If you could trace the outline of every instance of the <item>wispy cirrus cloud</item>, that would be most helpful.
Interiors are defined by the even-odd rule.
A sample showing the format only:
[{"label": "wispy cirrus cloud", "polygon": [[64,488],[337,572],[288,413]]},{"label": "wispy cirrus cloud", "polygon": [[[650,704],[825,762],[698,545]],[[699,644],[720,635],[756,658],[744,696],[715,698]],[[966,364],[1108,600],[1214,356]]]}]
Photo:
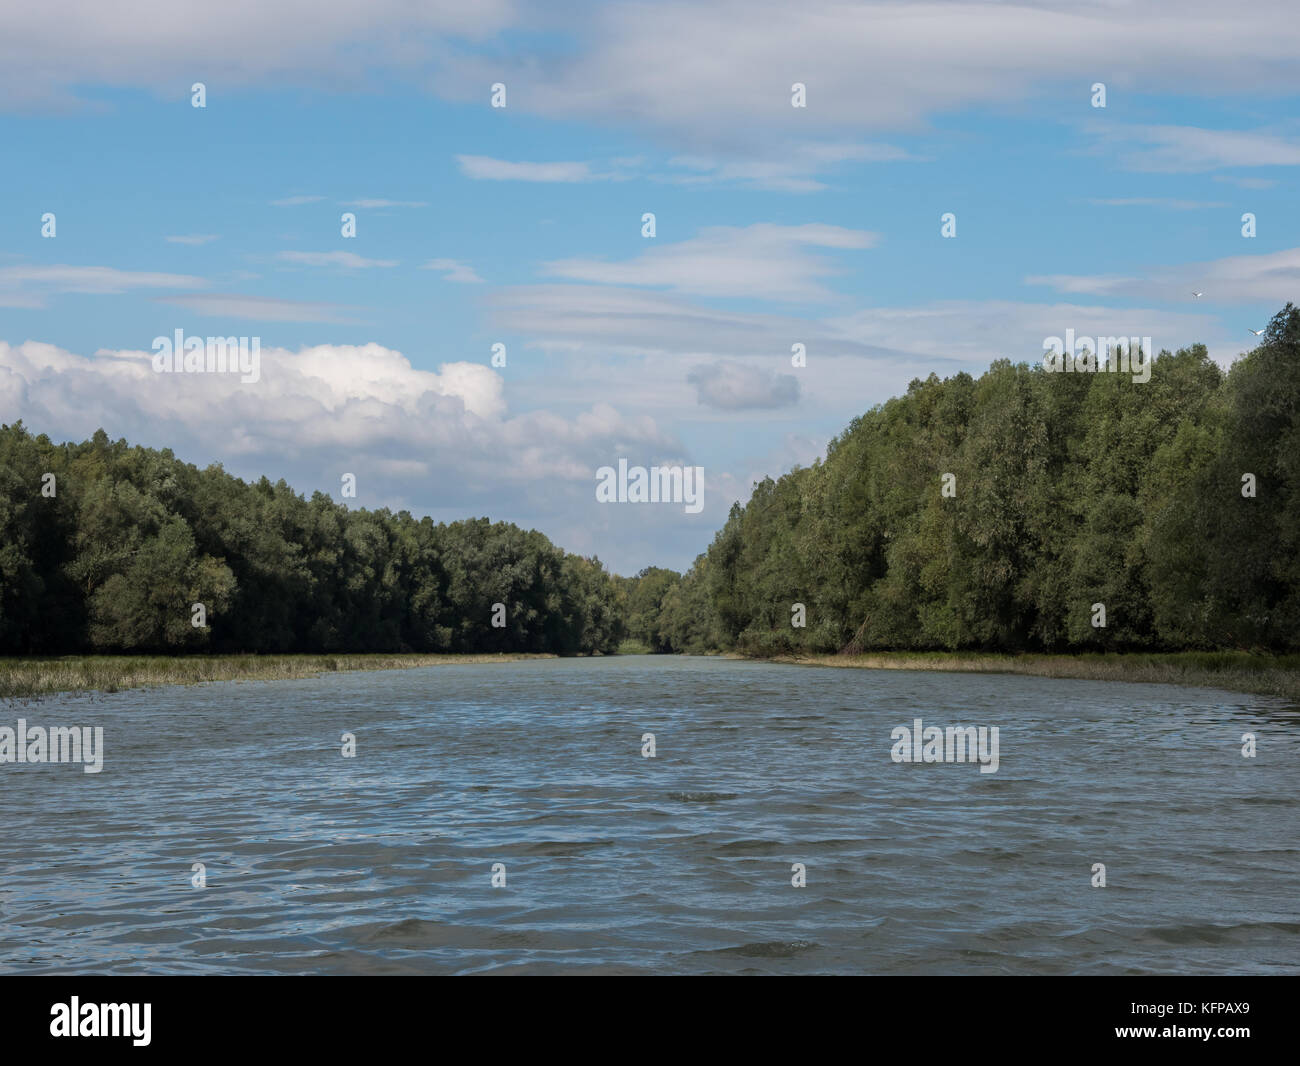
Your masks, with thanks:
[{"label": "wispy cirrus cloud", "polygon": [[299,251],[282,251],[276,255],[279,260],[305,266],[326,267],[337,267],[347,269],[390,268],[398,265],[398,261],[366,258],[347,251],[313,252]]},{"label": "wispy cirrus cloud", "polygon": [[202,245],[219,239],[218,235],[169,235],[164,238],[169,243],[196,246]]},{"label": "wispy cirrus cloud", "polygon": [[115,295],[141,289],[201,289],[209,283],[203,278],[189,275],[143,271],[132,271],[104,266],[57,265],[18,265],[0,268],[0,306],[32,308],[46,307],[49,295],[57,293]]},{"label": "wispy cirrus cloud", "polygon": [[271,206],[300,206],[311,203],[323,201],[326,197],[319,195],[295,195],[271,201]]},{"label": "wispy cirrus cloud", "polygon": [[456,160],[462,175],[475,180],[510,181],[541,183],[580,183],[629,180],[635,176],[666,185],[731,185],[764,190],[802,193],[820,191],[828,185],[814,176],[842,163],[915,161],[919,158],[904,149],[889,144],[783,143],[769,146],[764,155],[738,159],[698,154],[675,155],[652,167],[644,157],[610,159],[604,162],[578,161],[533,162],[511,161],[483,156],[457,155]]},{"label": "wispy cirrus cloud", "polygon": [[[1212,347],[1232,341],[1213,314],[1184,296],[1185,309],[1118,306],[1112,303],[1071,301],[949,300],[894,307],[867,307],[819,318],[713,308],[679,295],[618,287],[540,285],[503,288],[488,295],[487,305],[492,323],[528,335],[535,346],[587,361],[591,352],[619,355],[625,362],[643,358],[660,367],[675,359],[688,361],[689,369],[721,359],[752,362],[773,373],[790,371],[792,343],[805,344],[808,366],[796,373],[811,407],[842,412],[845,420],[861,412],[863,392],[846,387],[842,367],[871,364],[871,394],[885,396],[905,390],[912,377],[929,373],[982,372],[993,360],[1033,361],[1041,358],[1043,339],[1073,327],[1080,333],[1151,335],[1158,346],[1173,348],[1203,340]],[[1237,353],[1224,348],[1214,354],[1228,358]],[[673,403],[689,402],[679,395]]]},{"label": "wispy cirrus cloud", "polygon": [[883,143],[869,144],[804,142],[800,143],[783,143],[766,155],[731,160],[701,155],[678,155],[669,160],[669,166],[680,169],[651,175],[652,180],[681,185],[733,184],[749,188],[798,193],[817,192],[829,187],[819,176],[828,169],[847,162],[890,162],[919,161],[918,157],[899,147]]},{"label": "wispy cirrus cloud", "polygon": [[1130,197],[1128,198],[1094,198],[1087,200],[1091,204],[1101,206],[1116,206],[1125,207],[1132,206],[1151,207],[1169,210],[1182,211],[1222,208],[1228,206],[1224,201],[1200,201],[1159,197]]},{"label": "wispy cirrus cloud", "polygon": [[462,174],[474,180],[514,181],[544,183],[576,183],[605,180],[612,175],[592,171],[592,164],[584,161],[536,162],[511,161],[476,155],[456,155],[456,161]]},{"label": "wispy cirrus cloud", "polygon": [[1066,294],[1175,301],[1186,301],[1190,290],[1204,291],[1208,299],[1217,303],[1228,302],[1251,304],[1266,303],[1281,304],[1294,300],[1300,289],[1300,247],[1265,254],[1233,256],[1215,260],[1154,267],[1147,274],[1033,275],[1024,278],[1025,284],[1045,286]]},{"label": "wispy cirrus cloud", "polygon": [[694,238],[649,249],[633,259],[616,262],[579,257],[545,262],[542,272],[548,276],[609,285],[654,287],[707,296],[732,296],[793,302],[828,300],[835,294],[821,282],[839,271],[822,252],[869,249],[879,241],[877,233],[824,224],[785,225],[759,223],[744,227],[708,227]]},{"label": "wispy cirrus cloud", "polygon": [[159,297],[155,301],[181,307],[207,317],[225,317],[248,320],[306,323],[332,323],[351,324],[358,321],[346,312],[351,309],[337,305],[234,293],[205,293],[175,297]]},{"label": "wispy cirrus cloud", "polygon": [[469,265],[453,259],[437,258],[428,261],[422,265],[421,269],[443,272],[443,280],[458,283],[481,283],[485,280]]},{"label": "wispy cirrus cloud", "polygon": [[429,206],[427,202],[421,201],[402,201],[386,199],[358,199],[347,201],[339,201],[342,205],[363,209],[404,208],[416,208]]},{"label": "wispy cirrus cloud", "polygon": [[1231,184],[1247,190],[1263,190],[1271,188],[1278,184],[1278,180],[1255,177],[1246,177],[1227,175],[1213,175],[1212,180],[1216,182]]},{"label": "wispy cirrus cloud", "polygon": [[1087,128],[1096,141],[1093,151],[1110,151],[1127,170],[1170,173],[1194,173],[1226,168],[1300,165],[1300,140],[1267,131],[1230,130],[1171,125],[1117,125],[1094,121]]}]

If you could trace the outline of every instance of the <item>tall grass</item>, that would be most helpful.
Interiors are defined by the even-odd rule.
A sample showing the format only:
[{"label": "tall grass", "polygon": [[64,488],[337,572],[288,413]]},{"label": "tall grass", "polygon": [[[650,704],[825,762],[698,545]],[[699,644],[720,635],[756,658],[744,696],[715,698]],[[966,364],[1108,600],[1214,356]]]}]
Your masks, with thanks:
[{"label": "tall grass", "polygon": [[99,691],[112,692],[130,688],[236,680],[270,680],[315,677],[328,672],[404,668],[451,664],[503,662],[555,657],[537,654],[290,654],[284,655],[90,656],[50,658],[0,658],[0,699],[29,698],[61,692]]},{"label": "tall grass", "polygon": [[1026,654],[1019,655],[970,652],[882,652],[848,655],[776,656],[773,661],[810,665],[851,668],[925,670],[1019,674],[1048,677],[1147,682],[1218,688],[1247,693],[1281,697],[1300,703],[1300,655],[1265,655],[1242,652],[1192,652],[1168,653],[1092,653],[1073,655]]},{"label": "tall grass", "polygon": [[[469,663],[493,663],[555,658],[550,654],[337,654],[140,656],[92,656],[49,658],[0,658],[0,699],[31,698],[63,692],[114,692],[131,688],[237,680],[272,680],[314,677],[333,672],[406,668]],[[892,669],[1021,674],[1048,677],[1147,682],[1209,687],[1284,698],[1300,704],[1300,655],[1274,656],[1235,652],[1204,652],[1055,655],[1039,654],[1010,655],[973,652],[876,652],[850,655],[774,656],[769,661],[843,668]],[[619,650],[626,654],[643,654],[649,648],[630,640]]]}]

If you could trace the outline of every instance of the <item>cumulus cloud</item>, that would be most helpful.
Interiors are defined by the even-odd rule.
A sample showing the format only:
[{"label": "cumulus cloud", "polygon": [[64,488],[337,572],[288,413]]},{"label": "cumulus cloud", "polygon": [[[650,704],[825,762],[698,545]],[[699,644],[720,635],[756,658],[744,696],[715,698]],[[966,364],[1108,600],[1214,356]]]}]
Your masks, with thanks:
[{"label": "cumulus cloud", "polygon": [[404,354],[377,344],[262,349],[259,381],[244,385],[237,374],[155,373],[147,351],[101,350],[88,358],[47,343],[0,344],[0,422],[22,419],[33,431],[80,441],[102,426],[112,437],[174,450],[181,458],[201,464],[218,460],[239,477],[284,477],[300,491],[322,490],[337,495],[343,472],[358,476],[357,507],[402,507],[448,520],[482,514],[538,526],[564,547],[592,550],[591,531],[603,527],[614,531],[606,546],[645,537],[647,517],[663,531],[703,540],[720,515],[721,500],[706,515],[646,514],[634,507],[599,505],[595,499],[595,470],[622,457],[650,465],[670,457],[684,462],[682,445],[647,416],[626,414],[604,401],[565,416],[544,410],[510,413],[503,377],[483,363],[446,362],[435,370],[418,370]]},{"label": "cumulus cloud", "polygon": [[754,366],[730,361],[719,361],[694,368],[688,373],[687,380],[696,387],[698,403],[721,410],[732,411],[771,409],[791,406],[798,402],[800,391],[798,380],[791,374],[780,374]]}]

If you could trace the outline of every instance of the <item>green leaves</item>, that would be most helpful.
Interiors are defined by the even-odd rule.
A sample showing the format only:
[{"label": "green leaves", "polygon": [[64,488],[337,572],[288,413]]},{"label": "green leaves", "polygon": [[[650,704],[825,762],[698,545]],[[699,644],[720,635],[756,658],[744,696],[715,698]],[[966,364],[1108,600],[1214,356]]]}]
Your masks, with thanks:
[{"label": "green leaves", "polygon": [[[281,481],[245,484],[215,465],[201,471],[169,453],[111,442],[102,431],[83,444],[55,446],[18,425],[0,428],[0,650],[54,654],[87,651],[327,652],[332,651],[526,651],[568,654],[614,651],[623,635],[620,590],[599,562],[565,554],[538,532],[480,519],[446,525],[382,511],[350,510],[318,491],[308,501]],[[53,471],[58,494],[42,498],[41,476]],[[505,626],[492,626],[493,603],[505,604]],[[203,625],[194,625],[196,604],[203,604]]]},{"label": "green leaves", "polygon": [[[913,381],[906,394],[864,413],[830,444],[825,462],[755,486],[750,502],[736,509],[679,590],[663,596],[659,620],[636,614],[639,633],[669,632],[668,645],[690,647],[686,633],[710,632],[710,647],[832,652],[852,641],[861,649],[1030,650],[1257,647],[1288,651],[1300,647],[1300,311],[1289,305],[1272,321],[1261,344],[1224,375],[1202,346],[1158,355],[1147,383],[1122,374],[1054,374],[1001,359],[976,381],[967,374]],[[707,594],[695,626],[676,622],[693,588]],[[788,610],[793,601],[808,605],[808,626],[791,631]],[[1243,497],[1243,474],[1255,474],[1259,494]],[[955,494],[941,496],[942,475],[953,474]],[[1097,603],[1105,604],[1106,626],[1095,625]]]}]

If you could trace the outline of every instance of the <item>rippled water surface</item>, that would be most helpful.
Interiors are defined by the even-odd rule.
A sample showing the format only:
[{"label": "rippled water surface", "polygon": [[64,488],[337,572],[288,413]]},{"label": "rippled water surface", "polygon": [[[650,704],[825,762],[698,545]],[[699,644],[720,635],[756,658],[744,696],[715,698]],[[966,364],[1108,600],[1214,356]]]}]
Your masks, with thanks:
[{"label": "rippled water surface", "polygon": [[[102,725],[106,766],[97,776],[72,765],[0,765],[0,969],[7,971],[404,973],[443,972],[1296,973],[1300,964],[1300,713],[1277,701],[1200,689],[1002,676],[812,668],[706,659],[627,657],[455,666],[69,697],[0,708],[0,725]],[[894,764],[890,730],[919,716],[928,725],[998,725],[1000,769],[987,775],[971,764]],[[1242,733],[1257,734],[1259,757],[1242,758]],[[357,757],[340,756],[342,732],[356,734]],[[207,888],[191,887],[193,863],[206,864]],[[1106,864],[1107,888],[1091,887],[1093,863]],[[807,865],[807,887],[792,887],[792,863]],[[506,865],[506,887],[491,886],[492,864]],[[641,756],[645,732],[655,734],[657,757]]]}]

